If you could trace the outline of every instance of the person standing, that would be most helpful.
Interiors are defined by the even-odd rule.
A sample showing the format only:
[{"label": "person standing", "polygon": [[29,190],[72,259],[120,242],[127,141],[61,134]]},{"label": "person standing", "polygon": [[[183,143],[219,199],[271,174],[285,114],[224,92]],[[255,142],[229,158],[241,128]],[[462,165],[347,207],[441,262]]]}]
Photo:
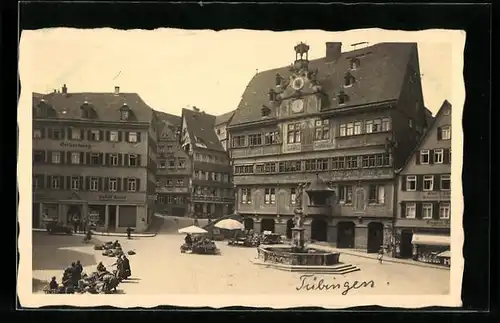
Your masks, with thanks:
[{"label": "person standing", "polygon": [[129,239],[130,241],[131,237],[131,233],[133,230],[133,229],[129,227],[128,226],[126,230],[127,234],[127,239]]},{"label": "person standing", "polygon": [[377,259],[378,260],[380,264],[382,264],[384,252],[384,250],[383,246],[381,246],[378,252]]}]

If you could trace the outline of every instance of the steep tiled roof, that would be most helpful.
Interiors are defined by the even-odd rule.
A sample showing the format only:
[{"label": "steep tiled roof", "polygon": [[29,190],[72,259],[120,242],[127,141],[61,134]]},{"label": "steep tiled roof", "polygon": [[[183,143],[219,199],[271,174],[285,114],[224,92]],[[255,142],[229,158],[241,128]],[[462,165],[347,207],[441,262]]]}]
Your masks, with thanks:
[{"label": "steep tiled roof", "polygon": [[159,120],[164,121],[172,125],[179,127],[181,126],[182,118],[179,116],[159,111],[155,111]]},{"label": "steep tiled roof", "polygon": [[195,111],[188,109],[182,109],[182,115],[186,122],[186,126],[193,146],[193,148],[204,148],[217,151],[224,151],[224,150],[215,132],[214,125],[215,127],[215,116],[202,112]]},{"label": "steep tiled roof", "polygon": [[221,125],[219,124],[229,123],[235,112],[235,110],[228,112],[221,115],[216,116],[215,123],[215,125]]},{"label": "steep tiled roof", "polygon": [[[324,93],[328,96],[331,109],[337,104],[332,100],[342,89],[350,98],[343,107],[355,106],[398,99],[412,51],[417,51],[416,43],[381,43],[375,45],[352,51],[341,53],[340,58],[330,62],[323,58],[309,61],[309,71],[317,70],[317,79]],[[249,83],[235,112],[230,125],[249,123],[261,120],[261,109],[263,105],[269,105],[268,93],[271,88],[275,88],[276,73],[287,79],[292,73],[288,66],[261,72],[255,75]],[[360,62],[359,68],[350,72],[355,79],[354,85],[348,88],[343,88],[345,74],[349,71],[350,58],[357,57]],[[275,117],[275,111],[271,111],[270,119]]]},{"label": "steep tiled roof", "polygon": [[433,123],[434,119],[433,115],[432,117],[432,112],[428,109],[426,107],[425,111],[425,115],[426,123],[427,127],[428,127]]},{"label": "steep tiled roof", "polygon": [[401,168],[395,172],[399,173],[403,171],[417,151],[420,150],[421,146],[429,135],[431,134],[436,127],[436,124],[445,109],[451,109],[452,107],[451,103],[449,103],[446,99],[441,106],[435,117],[433,118],[432,122],[427,129],[427,130],[421,137],[419,141]]},{"label": "steep tiled roof", "polygon": [[54,117],[60,119],[83,119],[82,116],[81,108],[86,102],[88,106],[93,108],[96,114],[95,121],[115,122],[119,122],[121,117],[120,108],[125,104],[129,107],[132,112],[133,118],[132,120],[142,122],[151,122],[153,114],[153,110],[144,102],[138,94],[134,93],[121,93],[117,94],[111,93],[57,93],[53,92],[40,98],[36,97],[33,93],[33,102],[35,107],[42,101],[49,106],[53,107],[55,113]]}]

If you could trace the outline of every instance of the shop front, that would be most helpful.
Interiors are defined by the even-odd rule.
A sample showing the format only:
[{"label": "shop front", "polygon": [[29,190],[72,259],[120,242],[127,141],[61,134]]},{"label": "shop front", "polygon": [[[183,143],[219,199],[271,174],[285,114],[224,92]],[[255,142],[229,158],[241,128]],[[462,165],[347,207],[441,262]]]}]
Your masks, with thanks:
[{"label": "shop front", "polygon": [[414,233],[412,239],[413,253],[413,259],[422,262],[447,266],[451,266],[450,240],[450,236],[448,235],[427,234],[421,233]]}]

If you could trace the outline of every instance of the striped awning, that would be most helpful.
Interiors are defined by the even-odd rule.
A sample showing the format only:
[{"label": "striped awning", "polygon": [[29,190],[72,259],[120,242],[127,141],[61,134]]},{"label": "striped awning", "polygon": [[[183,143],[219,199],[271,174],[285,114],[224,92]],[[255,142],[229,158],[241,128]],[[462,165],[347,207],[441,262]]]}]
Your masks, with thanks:
[{"label": "striped awning", "polygon": [[441,235],[421,234],[413,234],[412,240],[412,244],[419,245],[424,245],[445,246],[450,246],[450,236],[448,235]]}]

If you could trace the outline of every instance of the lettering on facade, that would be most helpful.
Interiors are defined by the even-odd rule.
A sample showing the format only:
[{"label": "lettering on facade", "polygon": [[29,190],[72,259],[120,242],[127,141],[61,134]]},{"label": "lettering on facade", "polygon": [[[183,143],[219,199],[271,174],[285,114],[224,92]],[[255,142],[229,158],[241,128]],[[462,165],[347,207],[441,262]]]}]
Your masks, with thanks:
[{"label": "lettering on facade", "polygon": [[425,222],[430,226],[435,227],[449,227],[450,223],[449,220],[429,220]]},{"label": "lettering on facade", "polygon": [[425,199],[434,199],[438,198],[445,199],[450,199],[451,197],[451,192],[449,191],[431,191],[427,192],[423,192],[422,197]]},{"label": "lettering on facade", "polygon": [[87,143],[75,143],[65,142],[61,142],[60,145],[63,148],[80,148],[91,149],[91,145]]},{"label": "lettering on facade", "polygon": [[98,199],[102,201],[103,200],[116,200],[123,201],[127,199],[126,196],[122,195],[108,194],[103,194],[105,195],[100,195],[99,194]]}]

